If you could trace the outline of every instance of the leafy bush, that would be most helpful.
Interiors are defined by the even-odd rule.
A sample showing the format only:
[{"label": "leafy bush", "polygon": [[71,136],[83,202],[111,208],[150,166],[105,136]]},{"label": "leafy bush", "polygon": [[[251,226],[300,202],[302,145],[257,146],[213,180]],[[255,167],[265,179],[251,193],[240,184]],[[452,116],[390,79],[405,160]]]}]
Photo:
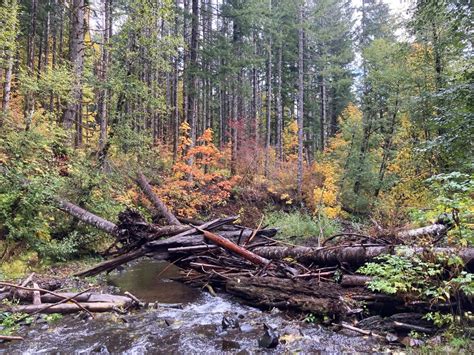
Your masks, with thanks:
[{"label": "leafy bush", "polygon": [[436,303],[439,302],[447,302],[460,291],[467,295],[474,295],[474,283],[473,274],[462,271],[463,262],[457,255],[423,255],[417,254],[411,255],[407,252],[403,252],[398,255],[384,255],[377,258],[377,262],[366,263],[363,267],[359,269],[359,272],[366,275],[373,276],[373,280],[368,284],[368,288],[372,290],[389,294],[396,294],[404,297],[407,299],[421,299]]}]

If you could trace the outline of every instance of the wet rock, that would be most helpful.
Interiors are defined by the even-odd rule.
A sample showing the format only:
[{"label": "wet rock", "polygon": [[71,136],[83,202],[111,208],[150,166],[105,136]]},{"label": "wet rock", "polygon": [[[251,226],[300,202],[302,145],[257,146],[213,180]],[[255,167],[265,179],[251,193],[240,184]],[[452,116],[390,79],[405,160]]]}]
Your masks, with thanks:
[{"label": "wet rock", "polygon": [[222,350],[224,351],[228,351],[238,349],[241,347],[239,343],[235,341],[228,339],[223,339],[222,342]]},{"label": "wet rock", "polygon": [[252,326],[248,324],[243,324],[240,326],[240,330],[245,333],[249,333],[254,331],[255,328]]},{"label": "wet rock", "polygon": [[47,320],[46,320],[44,315],[43,315],[36,320],[36,324],[46,324],[47,322]]},{"label": "wet rock", "polygon": [[407,347],[418,347],[424,345],[424,341],[420,340],[421,339],[416,339],[409,337],[403,337],[400,342]]},{"label": "wet rock", "polygon": [[266,324],[264,324],[265,334],[259,339],[258,343],[260,347],[267,348],[276,348],[279,342],[279,338],[275,331],[270,327]]},{"label": "wet rock", "polygon": [[239,323],[238,319],[230,316],[224,316],[222,319],[222,325],[223,329],[233,328],[237,328],[239,327]]},{"label": "wet rock", "polygon": [[398,336],[392,333],[387,333],[386,338],[387,341],[390,342],[395,342],[399,340]]},{"label": "wet rock", "polygon": [[108,354],[111,352],[109,352],[107,347],[104,345],[102,344],[98,346],[92,350],[92,353]]},{"label": "wet rock", "polygon": [[48,324],[44,324],[40,329],[42,330],[46,330],[49,329],[49,325]]},{"label": "wet rock", "polygon": [[172,319],[164,319],[164,321],[167,326],[171,326],[174,322],[174,320]]},{"label": "wet rock", "polygon": [[272,308],[270,313],[273,314],[277,314],[281,313],[281,310],[275,307],[276,308]]}]

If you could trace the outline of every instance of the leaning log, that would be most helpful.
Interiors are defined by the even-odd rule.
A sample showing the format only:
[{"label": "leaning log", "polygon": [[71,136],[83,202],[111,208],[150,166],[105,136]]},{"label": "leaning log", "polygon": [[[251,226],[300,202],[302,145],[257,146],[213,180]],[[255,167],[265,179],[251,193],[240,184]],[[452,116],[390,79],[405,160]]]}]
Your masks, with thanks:
[{"label": "leaning log", "polygon": [[[86,277],[87,276],[95,276],[102,272],[113,270],[119,266],[144,256],[151,252],[153,252],[155,259],[168,259],[169,255],[167,251],[168,248],[203,244],[203,239],[202,235],[196,235],[197,229],[190,227],[183,232],[166,239],[152,241],[143,244],[140,248],[106,261],[100,263],[86,270],[84,270],[74,274],[74,276]],[[201,227],[212,230],[225,224],[230,223],[237,219],[239,217],[234,216],[225,218],[217,219],[206,223]],[[176,228],[189,227],[187,226],[167,226]]]},{"label": "leaning log", "polygon": [[136,180],[137,183],[141,189],[147,197],[153,204],[153,205],[158,211],[166,220],[170,225],[181,225],[181,223],[174,215],[154,192],[146,177],[144,176],[142,172],[138,172]]},{"label": "leaning log", "polygon": [[94,276],[106,271],[110,271],[116,268],[121,265],[139,258],[145,255],[148,251],[146,247],[141,247],[141,248],[119,256],[115,258],[102,262],[88,269],[72,274],[75,276],[83,277]]},{"label": "leaning log", "polygon": [[236,244],[225,238],[213,233],[209,232],[198,227],[195,227],[204,234],[205,238],[226,249],[237,254],[247,260],[253,263],[258,265],[265,266],[269,264],[270,260],[260,256]]},{"label": "leaning log", "polygon": [[353,267],[357,267],[381,255],[388,254],[410,255],[427,253],[444,254],[451,254],[459,256],[464,262],[467,268],[470,269],[474,260],[474,248],[464,248],[460,249],[448,248],[432,248],[432,249],[417,247],[376,246],[346,246],[344,247],[330,247],[322,248],[300,247],[258,247],[252,250],[255,253],[269,259],[282,259],[288,257],[292,258],[304,264],[316,264],[322,266],[327,266],[345,264]]},{"label": "leaning log", "polygon": [[115,224],[87,211],[86,210],[67,201],[62,199],[57,198],[56,200],[58,208],[76,218],[85,223],[93,226],[115,237],[119,237],[119,229]]}]

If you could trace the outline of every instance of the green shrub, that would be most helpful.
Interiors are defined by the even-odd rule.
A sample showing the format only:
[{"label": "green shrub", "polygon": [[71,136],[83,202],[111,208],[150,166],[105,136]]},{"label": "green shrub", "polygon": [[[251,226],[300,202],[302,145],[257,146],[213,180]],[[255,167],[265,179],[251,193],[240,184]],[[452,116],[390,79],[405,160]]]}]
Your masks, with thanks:
[{"label": "green shrub", "polygon": [[288,213],[280,211],[266,213],[263,224],[280,229],[277,236],[282,238],[295,237],[300,240],[306,238],[320,236],[322,230],[322,237],[325,238],[338,233],[339,231],[339,226],[337,222],[322,215],[319,222],[316,217],[297,211]]},{"label": "green shrub", "polygon": [[457,255],[434,255],[412,254],[402,252],[401,255],[384,255],[377,258],[377,262],[368,262],[357,271],[366,275],[373,276],[373,280],[368,284],[368,288],[373,291],[382,292],[388,294],[396,294],[407,299],[418,299],[434,302],[447,302],[460,291],[469,296],[474,295],[474,281],[473,274],[462,270],[463,262]]}]

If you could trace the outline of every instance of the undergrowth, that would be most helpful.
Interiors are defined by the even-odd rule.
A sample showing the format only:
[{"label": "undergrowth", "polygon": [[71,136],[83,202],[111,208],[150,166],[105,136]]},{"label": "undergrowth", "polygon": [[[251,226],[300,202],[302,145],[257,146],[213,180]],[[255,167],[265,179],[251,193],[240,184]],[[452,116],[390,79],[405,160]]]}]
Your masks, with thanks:
[{"label": "undergrowth", "polygon": [[290,239],[298,241],[303,241],[308,238],[314,237],[323,239],[338,233],[340,229],[339,223],[324,216],[321,216],[320,218],[298,211],[289,212],[277,211],[266,212],[263,224],[280,229],[277,238],[286,239]]}]

